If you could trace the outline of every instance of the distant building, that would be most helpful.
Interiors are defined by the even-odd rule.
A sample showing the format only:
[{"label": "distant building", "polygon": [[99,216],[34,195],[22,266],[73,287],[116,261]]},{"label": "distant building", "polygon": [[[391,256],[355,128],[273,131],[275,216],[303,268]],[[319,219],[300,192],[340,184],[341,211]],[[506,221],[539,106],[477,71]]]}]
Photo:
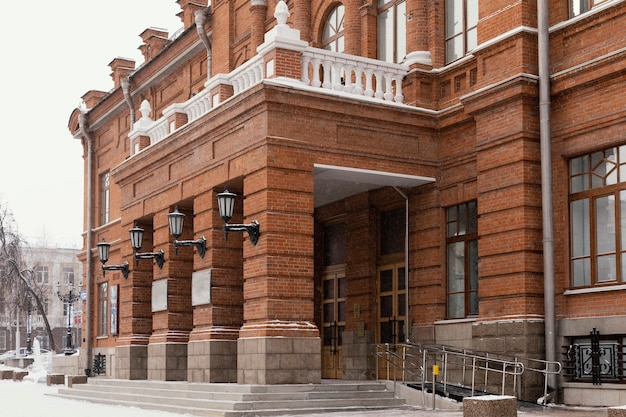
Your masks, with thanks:
[{"label": "distant building", "polygon": [[[486,0],[427,1],[423,0],[232,1],[180,0],[183,31],[172,37],[163,29],[150,28],[141,33],[144,63],[136,68],[135,61],[117,57],[110,62],[113,89],[85,92],[83,105],[69,116],[69,131],[82,142],[85,167],[85,245],[80,255],[86,278],[85,354],[107,357],[107,375],[118,378],[261,384],[316,383],[323,378],[368,379],[387,374],[372,355],[373,345],[405,342],[443,345],[511,356],[560,361],[568,366],[550,382],[567,404],[604,405],[625,397],[626,288],[626,0],[551,0],[540,17],[535,2]],[[240,226],[225,237],[217,199],[225,189],[237,195],[231,222]],[[171,235],[167,220],[176,211],[185,215],[182,235]],[[97,247],[110,249],[106,271],[100,268]],[[143,243],[133,248],[128,231],[143,231]],[[535,395],[539,384],[524,377],[524,389]]]},{"label": "distant building", "polygon": [[[72,305],[62,302],[57,293],[66,294],[73,288],[73,293],[80,292],[82,272],[82,264],[77,257],[79,251],[75,249],[44,247],[25,247],[23,251],[24,267],[34,271],[35,285],[42,289],[44,295],[42,301],[47,318],[52,331],[57,352],[62,352],[66,345],[68,324],[71,324],[72,341],[79,348],[82,331],[81,319],[82,315],[82,302],[78,301]],[[45,326],[43,317],[38,311],[35,301],[31,299],[31,310],[17,310],[11,307],[6,300],[0,301],[0,352],[16,349],[18,345],[23,348],[27,346],[28,330],[28,322],[30,319],[31,343],[38,338],[41,348],[51,349],[51,342]],[[19,335],[19,345],[17,340]]]}]

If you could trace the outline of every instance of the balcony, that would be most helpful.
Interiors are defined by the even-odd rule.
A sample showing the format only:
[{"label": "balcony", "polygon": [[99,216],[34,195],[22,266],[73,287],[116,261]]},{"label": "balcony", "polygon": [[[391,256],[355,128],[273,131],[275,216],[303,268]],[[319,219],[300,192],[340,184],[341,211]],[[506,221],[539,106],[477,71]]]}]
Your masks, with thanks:
[{"label": "balcony", "polygon": [[[164,140],[177,129],[200,118],[234,97],[267,80],[276,85],[284,85],[292,88],[317,92],[323,94],[348,97],[355,100],[373,101],[389,105],[403,105],[402,81],[409,69],[408,65],[397,64],[309,47],[307,43],[300,40],[299,31],[290,28],[286,23],[286,18],[276,12],[278,24],[265,35],[265,41],[257,50],[257,55],[228,74],[217,74],[207,81],[203,90],[183,103],[176,103],[165,109],[161,118],[152,121],[148,116],[151,110],[149,102],[145,101],[141,104],[140,111],[143,117],[137,121],[130,134],[131,144],[131,156],[149,146]],[[298,59],[281,59],[287,55],[291,58],[299,56],[299,65],[293,65]],[[150,138],[142,141],[139,137]]]}]

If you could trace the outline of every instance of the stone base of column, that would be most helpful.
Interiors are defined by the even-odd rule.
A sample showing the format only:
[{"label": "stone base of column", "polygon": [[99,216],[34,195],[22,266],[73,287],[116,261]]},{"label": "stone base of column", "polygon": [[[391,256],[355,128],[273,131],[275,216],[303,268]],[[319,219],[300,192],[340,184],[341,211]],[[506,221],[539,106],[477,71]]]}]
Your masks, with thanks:
[{"label": "stone base of column", "polygon": [[199,341],[190,341],[188,345],[187,380],[191,382],[224,383],[230,383],[237,382],[237,340],[201,340]]},{"label": "stone base of column", "polygon": [[148,380],[175,381],[187,381],[187,363],[188,347],[187,343],[164,342],[166,343],[151,343],[148,347]]},{"label": "stone base of column", "polygon": [[241,338],[237,341],[237,382],[241,384],[296,384],[321,383],[321,342],[319,337],[267,337]]},{"label": "stone base of column", "polygon": [[[131,345],[121,345],[115,347],[115,364],[116,378],[134,380],[146,380],[148,377],[148,348],[147,344]],[[108,366],[112,366],[113,364],[107,364]]]}]

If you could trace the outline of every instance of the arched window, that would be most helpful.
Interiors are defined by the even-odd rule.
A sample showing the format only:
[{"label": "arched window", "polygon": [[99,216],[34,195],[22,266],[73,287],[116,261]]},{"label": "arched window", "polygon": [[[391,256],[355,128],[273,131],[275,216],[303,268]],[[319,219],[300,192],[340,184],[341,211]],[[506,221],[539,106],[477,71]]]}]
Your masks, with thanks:
[{"label": "arched window", "polygon": [[397,63],[401,62],[406,56],[406,4],[405,0],[378,0],[377,21],[377,29],[378,33],[377,44],[377,55],[378,59],[388,62]]},{"label": "arched window", "polygon": [[344,50],[344,28],[343,24],[344,20],[344,6],[340,3],[330,13],[324,25],[322,36],[322,48],[329,51],[342,53]]}]

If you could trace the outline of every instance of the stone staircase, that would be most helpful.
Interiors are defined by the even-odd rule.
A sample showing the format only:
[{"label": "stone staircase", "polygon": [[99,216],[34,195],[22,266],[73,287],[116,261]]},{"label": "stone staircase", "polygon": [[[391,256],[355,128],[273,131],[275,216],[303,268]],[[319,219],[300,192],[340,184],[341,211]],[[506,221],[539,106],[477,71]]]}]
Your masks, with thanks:
[{"label": "stone staircase", "polygon": [[393,391],[388,390],[384,382],[371,381],[353,382],[340,381],[324,382],[320,384],[273,385],[246,385],[234,384],[173,382],[165,381],[147,381],[89,378],[88,383],[75,385],[71,388],[63,387],[53,396],[99,403],[120,405],[192,415],[203,416],[237,417],[287,415],[389,409],[406,407],[404,399],[395,398]]}]

